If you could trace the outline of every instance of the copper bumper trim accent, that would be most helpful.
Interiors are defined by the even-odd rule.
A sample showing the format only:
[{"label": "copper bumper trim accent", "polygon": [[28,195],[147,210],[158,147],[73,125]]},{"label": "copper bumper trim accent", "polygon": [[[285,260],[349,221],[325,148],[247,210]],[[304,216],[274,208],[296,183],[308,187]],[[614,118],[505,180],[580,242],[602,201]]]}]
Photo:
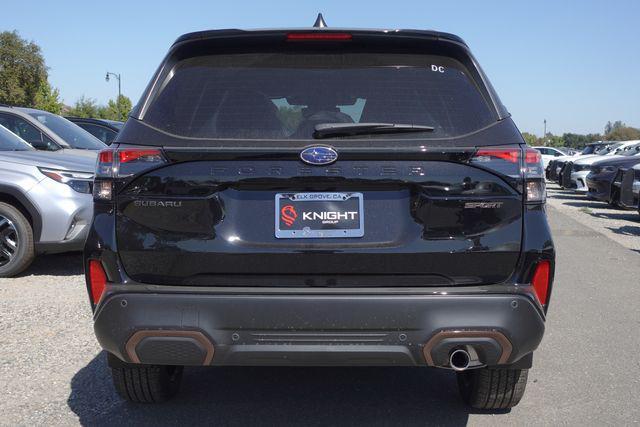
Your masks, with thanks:
[{"label": "copper bumper trim accent", "polygon": [[431,351],[435,345],[444,339],[449,338],[491,338],[498,342],[501,347],[502,351],[497,364],[505,364],[509,358],[513,348],[510,342],[503,333],[493,330],[478,331],[456,330],[445,330],[437,333],[429,339],[429,341],[424,345],[423,352],[424,358],[429,366],[435,366],[434,362],[431,356]]},{"label": "copper bumper trim accent", "polygon": [[203,365],[209,365],[213,358],[215,350],[213,345],[209,339],[201,332],[197,331],[171,330],[141,330],[134,333],[127,342],[125,348],[127,354],[131,362],[139,364],[140,360],[136,352],[136,347],[144,338],[151,337],[186,337],[194,339],[200,343],[206,349],[206,354]]}]

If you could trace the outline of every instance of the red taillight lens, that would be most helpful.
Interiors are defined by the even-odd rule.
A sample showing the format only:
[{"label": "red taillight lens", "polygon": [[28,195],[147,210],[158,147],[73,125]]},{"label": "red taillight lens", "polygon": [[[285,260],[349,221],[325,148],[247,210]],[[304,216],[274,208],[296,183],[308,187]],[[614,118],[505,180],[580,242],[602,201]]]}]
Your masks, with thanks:
[{"label": "red taillight lens", "polygon": [[89,283],[91,292],[91,296],[93,304],[97,304],[104,292],[106,287],[107,279],[106,274],[104,270],[100,261],[96,260],[89,260]]},{"label": "red taillight lens", "polygon": [[112,149],[101,151],[98,156],[94,186],[94,200],[98,201],[109,202],[113,200],[114,191],[116,191],[115,179],[122,178],[126,178],[136,175],[167,162],[160,149],[140,148],[123,148],[114,150]]},{"label": "red taillight lens", "polygon": [[287,34],[287,40],[290,41],[348,41],[352,39],[352,35],[348,33],[326,33],[315,32],[311,33],[291,33]]},{"label": "red taillight lens", "polygon": [[532,285],[534,289],[536,295],[539,301],[542,305],[546,305],[548,302],[548,294],[550,282],[550,262],[547,260],[542,260],[537,264],[532,280]]},{"label": "red taillight lens", "polygon": [[492,158],[504,160],[511,163],[519,163],[520,158],[521,150],[520,148],[507,148],[503,149],[481,149],[476,152],[475,157],[480,158],[485,157],[490,159]]},{"label": "red taillight lens", "polygon": [[98,159],[99,163],[112,163],[113,161],[113,150],[104,150],[99,153]]},{"label": "red taillight lens", "polygon": [[470,160],[471,163],[482,167],[516,179],[521,178],[521,167],[520,162],[522,154],[522,149],[518,146],[505,148],[493,147],[479,148]]},{"label": "red taillight lens", "polygon": [[138,160],[147,161],[162,161],[162,155],[160,150],[154,149],[126,149],[117,151],[119,160],[121,164],[130,162]]},{"label": "red taillight lens", "polygon": [[527,148],[525,154],[525,163],[529,165],[533,164],[537,164],[541,162],[541,154],[539,151],[532,148]]}]

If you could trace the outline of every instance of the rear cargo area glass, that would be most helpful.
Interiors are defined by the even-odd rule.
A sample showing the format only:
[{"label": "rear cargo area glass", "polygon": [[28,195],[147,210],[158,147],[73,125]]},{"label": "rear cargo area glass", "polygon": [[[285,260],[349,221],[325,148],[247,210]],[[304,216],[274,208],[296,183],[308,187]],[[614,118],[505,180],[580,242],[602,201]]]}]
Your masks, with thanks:
[{"label": "rear cargo area glass", "polygon": [[[450,58],[435,55],[346,53],[262,53],[254,54],[211,55],[188,58],[177,63],[165,76],[142,119],[145,123],[179,137],[223,139],[312,139],[315,125],[322,123],[394,123],[433,126],[435,131],[402,135],[379,135],[374,138],[442,138],[459,136],[475,131],[496,121],[495,114],[462,64]],[[373,138],[369,135],[351,138]]]}]

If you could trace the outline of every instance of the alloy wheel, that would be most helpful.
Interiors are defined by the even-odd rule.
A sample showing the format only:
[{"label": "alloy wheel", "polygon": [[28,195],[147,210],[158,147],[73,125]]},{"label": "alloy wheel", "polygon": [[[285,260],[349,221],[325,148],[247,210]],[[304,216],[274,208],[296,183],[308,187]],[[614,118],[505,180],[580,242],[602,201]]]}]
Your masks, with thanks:
[{"label": "alloy wheel", "polygon": [[18,233],[16,228],[12,221],[0,214],[0,266],[3,266],[9,263],[14,257],[18,249]]}]

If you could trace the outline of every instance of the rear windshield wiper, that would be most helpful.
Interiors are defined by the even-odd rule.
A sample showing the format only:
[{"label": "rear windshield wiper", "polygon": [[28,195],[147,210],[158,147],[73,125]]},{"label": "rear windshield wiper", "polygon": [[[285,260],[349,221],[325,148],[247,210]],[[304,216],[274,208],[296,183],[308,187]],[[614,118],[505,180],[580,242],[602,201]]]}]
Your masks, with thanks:
[{"label": "rear windshield wiper", "polygon": [[360,135],[377,134],[410,133],[413,132],[430,132],[434,131],[434,127],[428,126],[408,124],[386,123],[322,123],[315,126],[315,131],[313,135],[314,139],[319,139],[335,137]]}]

